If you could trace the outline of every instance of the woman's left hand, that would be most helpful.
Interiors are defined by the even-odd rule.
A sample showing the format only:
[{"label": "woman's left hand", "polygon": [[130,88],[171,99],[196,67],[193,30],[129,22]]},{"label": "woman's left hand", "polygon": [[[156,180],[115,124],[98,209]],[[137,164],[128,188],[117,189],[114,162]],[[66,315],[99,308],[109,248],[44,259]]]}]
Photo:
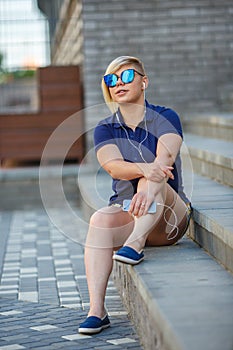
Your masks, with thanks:
[{"label": "woman's left hand", "polygon": [[148,212],[148,210],[154,199],[154,196],[152,196],[145,191],[140,191],[134,195],[131,202],[129,210],[129,213],[137,217],[140,217],[147,214]]}]

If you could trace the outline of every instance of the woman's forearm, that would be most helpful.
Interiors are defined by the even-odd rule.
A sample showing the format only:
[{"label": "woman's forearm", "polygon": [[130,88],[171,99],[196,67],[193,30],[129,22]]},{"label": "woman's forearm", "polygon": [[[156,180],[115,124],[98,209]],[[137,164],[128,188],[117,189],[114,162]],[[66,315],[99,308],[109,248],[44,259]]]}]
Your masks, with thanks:
[{"label": "woman's forearm", "polygon": [[148,180],[145,178],[141,178],[139,181],[138,185],[137,192],[142,191],[147,193],[148,195],[149,196],[154,198],[163,188],[166,181],[165,179],[160,182],[156,182]]},{"label": "woman's forearm", "polygon": [[130,180],[143,177],[144,175],[142,168],[137,163],[133,163],[122,160],[113,160],[115,161],[110,161],[102,167],[110,174],[111,178],[125,180]]},{"label": "woman's forearm", "polygon": [[159,182],[163,181],[167,176],[173,178],[173,174],[171,172],[172,168],[165,165],[161,165],[161,164],[157,162],[149,163],[133,163],[122,160],[121,159],[117,160],[115,159],[104,164],[103,167],[111,176],[112,178],[124,180],[130,180],[144,177],[148,180],[154,181],[155,182]]}]

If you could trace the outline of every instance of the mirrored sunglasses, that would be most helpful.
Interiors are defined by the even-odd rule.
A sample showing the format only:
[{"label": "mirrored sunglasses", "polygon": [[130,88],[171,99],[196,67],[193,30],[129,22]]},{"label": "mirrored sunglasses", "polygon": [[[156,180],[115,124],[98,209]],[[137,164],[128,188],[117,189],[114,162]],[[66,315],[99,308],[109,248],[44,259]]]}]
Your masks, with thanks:
[{"label": "mirrored sunglasses", "polygon": [[136,73],[140,75],[140,76],[144,76],[143,74],[134,69],[127,69],[123,71],[120,76],[117,75],[113,73],[114,74],[108,74],[104,76],[104,81],[107,87],[115,87],[119,78],[120,78],[123,83],[126,84],[130,83],[134,80],[135,74]]}]

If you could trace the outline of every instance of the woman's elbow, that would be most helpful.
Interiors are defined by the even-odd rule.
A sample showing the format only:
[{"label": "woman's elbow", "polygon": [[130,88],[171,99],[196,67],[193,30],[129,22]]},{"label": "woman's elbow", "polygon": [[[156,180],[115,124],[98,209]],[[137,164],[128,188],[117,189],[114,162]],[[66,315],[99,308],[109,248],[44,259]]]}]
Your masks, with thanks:
[{"label": "woman's elbow", "polygon": [[119,172],[115,167],[111,166],[109,165],[111,164],[107,164],[103,167],[106,172],[114,179],[118,179],[119,177]]},{"label": "woman's elbow", "polygon": [[112,178],[116,179],[117,177],[117,176],[113,169],[105,169]]}]

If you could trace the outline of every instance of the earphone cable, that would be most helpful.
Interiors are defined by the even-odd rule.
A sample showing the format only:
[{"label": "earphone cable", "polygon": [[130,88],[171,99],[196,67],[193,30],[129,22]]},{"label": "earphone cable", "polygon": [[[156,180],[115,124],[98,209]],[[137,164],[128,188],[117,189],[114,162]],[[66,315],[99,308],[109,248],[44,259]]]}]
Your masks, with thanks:
[{"label": "earphone cable", "polygon": [[[178,222],[176,213],[175,212],[172,208],[172,207],[174,204],[174,199],[173,202],[171,206],[161,203],[156,203],[159,204],[157,205],[164,206],[165,209],[163,214],[166,224],[173,227],[171,231],[167,234],[167,239],[170,240],[174,239],[177,237],[179,230],[178,225],[177,227]],[[120,125],[124,131],[126,135],[128,141],[133,147],[135,149],[138,151],[144,163],[147,163],[142,153],[142,148],[141,150],[142,145],[147,138],[148,136],[148,130],[146,120],[146,109],[145,107],[144,116],[145,129],[146,133],[145,136],[141,142],[139,143],[138,147],[130,140],[129,135],[127,130],[121,122],[117,112],[115,113],[118,121]],[[174,216],[175,222],[176,223],[172,224],[166,219],[166,214],[169,208]],[[173,235],[171,235],[174,230],[176,230],[175,234]]]},{"label": "earphone cable", "polygon": [[142,145],[147,138],[148,136],[148,130],[146,121],[145,117],[146,113],[146,107],[144,111],[144,115],[145,131],[146,133],[143,139],[139,144],[137,147],[131,140],[130,141],[129,135],[127,130],[121,122],[117,112],[116,111],[116,115],[118,122],[124,131],[126,135],[128,141],[133,147],[135,149],[138,151],[144,163],[148,163],[147,162],[144,157],[142,151]]}]

